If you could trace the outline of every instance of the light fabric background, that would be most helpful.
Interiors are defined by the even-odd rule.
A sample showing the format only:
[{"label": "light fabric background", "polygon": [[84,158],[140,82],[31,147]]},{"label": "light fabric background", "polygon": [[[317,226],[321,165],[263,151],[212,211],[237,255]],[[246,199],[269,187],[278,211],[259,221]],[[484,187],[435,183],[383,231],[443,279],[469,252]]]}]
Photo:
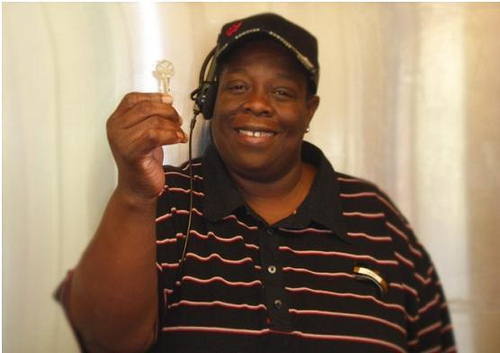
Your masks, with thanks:
[{"label": "light fabric background", "polygon": [[[214,44],[221,23],[263,11],[276,11],[316,33],[320,44],[321,79],[319,92],[322,101],[306,139],[318,144],[338,170],[373,180],[389,193],[410,220],[419,237],[433,257],[447,294],[460,352],[498,352],[500,316],[499,282],[500,216],[500,4],[424,4],[232,3],[143,3],[70,3],[3,3],[3,352],[77,352],[76,345],[60,309],[50,297],[67,270],[74,266],[93,233],[116,180],[116,172],[106,139],[105,121],[127,91],[157,89],[151,73],[156,61],[165,58],[175,62],[176,73],[171,83],[176,106],[186,122],[190,119],[192,104],[187,96],[196,85],[201,61]],[[186,146],[168,147],[166,162],[176,164],[188,158]]]}]

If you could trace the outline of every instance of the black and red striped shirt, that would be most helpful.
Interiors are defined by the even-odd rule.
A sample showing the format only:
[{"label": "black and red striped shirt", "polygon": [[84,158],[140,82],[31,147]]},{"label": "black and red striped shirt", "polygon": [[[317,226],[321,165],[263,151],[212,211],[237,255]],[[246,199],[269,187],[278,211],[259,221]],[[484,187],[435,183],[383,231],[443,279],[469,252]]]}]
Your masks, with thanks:
[{"label": "black and red striped shirt", "polygon": [[[165,190],[158,202],[157,229],[157,258],[160,314],[158,340],[151,352],[252,352],[455,352],[453,334],[446,302],[437,274],[427,253],[415,237],[408,223],[387,196],[371,183],[336,172],[318,148],[304,141],[303,160],[317,167],[317,174],[309,195],[293,214],[276,224],[269,225],[249,208],[228,174],[215,148],[211,145],[203,157],[193,161],[194,174],[192,224],[185,260],[180,274],[179,262],[183,249],[189,213],[189,176],[187,164],[179,168],[165,166],[166,180]],[[359,276],[354,268],[364,268],[375,276]],[[377,278],[382,279],[387,288],[380,286]]]}]

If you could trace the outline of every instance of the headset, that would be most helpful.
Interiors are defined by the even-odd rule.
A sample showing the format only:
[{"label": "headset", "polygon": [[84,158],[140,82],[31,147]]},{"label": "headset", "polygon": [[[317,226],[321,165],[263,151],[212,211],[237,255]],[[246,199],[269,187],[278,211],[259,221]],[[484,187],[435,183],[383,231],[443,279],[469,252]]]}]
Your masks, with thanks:
[{"label": "headset", "polygon": [[179,265],[178,274],[179,280],[182,276],[182,270],[185,259],[191,227],[192,220],[193,198],[193,184],[192,155],[192,139],[197,117],[201,112],[206,121],[212,118],[218,87],[218,83],[215,76],[216,70],[216,65],[215,54],[217,50],[217,46],[212,49],[204,60],[199,75],[199,86],[191,93],[190,97],[194,101],[193,114],[192,120],[191,118],[188,148],[189,152],[189,176],[190,180],[189,205],[189,213],[186,233],[186,237]]},{"label": "headset", "polygon": [[[194,116],[195,117],[201,112],[206,120],[212,119],[212,116],[217,93],[218,83],[215,76],[216,70],[216,65],[215,54],[218,47],[214,47],[209,53],[205,59],[202,65],[199,76],[199,86],[191,94],[191,98],[195,103],[193,110]],[[207,65],[208,67],[208,73],[207,70]]]}]

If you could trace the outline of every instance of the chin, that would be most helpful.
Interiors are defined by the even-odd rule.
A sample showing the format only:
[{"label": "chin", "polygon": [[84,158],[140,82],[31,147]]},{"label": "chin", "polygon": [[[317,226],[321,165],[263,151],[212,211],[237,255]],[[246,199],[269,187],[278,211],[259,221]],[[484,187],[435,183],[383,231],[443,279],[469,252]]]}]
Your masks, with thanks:
[{"label": "chin", "polygon": [[264,173],[269,172],[272,162],[260,159],[258,161],[254,158],[246,158],[242,157],[234,163],[231,163],[228,167],[233,170],[237,170],[242,173],[249,174]]},{"label": "chin", "polygon": [[289,171],[288,164],[284,165],[282,161],[265,159],[254,160],[256,159],[248,160],[242,159],[228,167],[232,172],[245,179],[260,182],[272,182],[280,179]]}]

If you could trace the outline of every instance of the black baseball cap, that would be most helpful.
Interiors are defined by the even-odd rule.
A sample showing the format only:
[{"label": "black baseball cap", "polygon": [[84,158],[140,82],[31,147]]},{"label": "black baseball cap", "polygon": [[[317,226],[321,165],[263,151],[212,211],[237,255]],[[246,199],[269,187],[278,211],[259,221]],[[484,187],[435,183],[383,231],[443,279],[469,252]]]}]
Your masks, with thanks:
[{"label": "black baseball cap", "polygon": [[234,45],[244,39],[257,35],[264,35],[275,40],[280,43],[292,53],[303,66],[306,70],[314,93],[316,93],[319,79],[318,47],[317,40],[313,35],[303,28],[274,13],[264,13],[229,22],[223,26],[218,37],[215,58],[216,61],[228,52]]}]

